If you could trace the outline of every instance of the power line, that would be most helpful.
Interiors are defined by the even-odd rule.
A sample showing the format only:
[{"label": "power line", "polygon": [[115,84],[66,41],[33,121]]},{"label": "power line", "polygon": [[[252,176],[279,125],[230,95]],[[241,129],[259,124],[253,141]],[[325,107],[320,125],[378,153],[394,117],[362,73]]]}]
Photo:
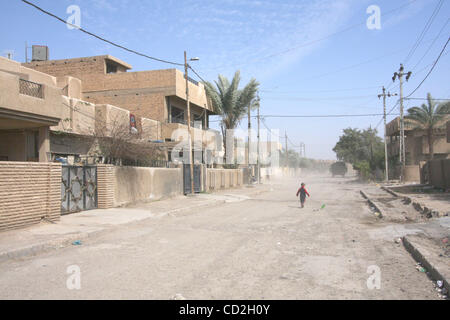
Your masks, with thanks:
[{"label": "power line", "polygon": [[335,118],[356,117],[368,117],[384,115],[384,114],[375,113],[373,114],[336,114],[316,115],[261,115],[261,117],[268,118]]},{"label": "power line", "polygon": [[439,0],[432,14],[428,20],[424,28],[405,59],[404,58],[404,63],[407,63],[412,56],[415,52],[423,39],[426,33],[429,29],[434,20],[441,8],[443,3],[443,0]]},{"label": "power line", "polygon": [[311,98],[291,97],[265,97],[265,99],[269,99],[286,100],[294,100],[299,101],[297,100],[308,101],[319,101],[324,100],[322,101],[335,100],[341,100],[358,99],[370,97],[372,97],[372,95],[365,95],[363,96],[343,97],[337,97],[317,98]]},{"label": "power line", "polygon": [[128,48],[111,41],[104,38],[77,26],[72,24],[57,16],[26,0],[20,0],[23,2],[50,16],[56,19],[65,24],[77,29],[82,32],[85,33],[102,41],[110,44],[114,46],[137,55],[153,60],[173,65],[184,66],[184,64],[170,61],[153,57]]},{"label": "power line", "polygon": [[426,80],[432,72],[437,64],[439,60],[443,54],[450,40],[450,37],[449,37],[443,48],[440,53],[438,57],[434,63],[432,67],[428,73],[425,77],[420,83],[406,98],[408,98],[416,92]]},{"label": "power line", "polygon": [[431,49],[437,40],[440,36],[450,20],[450,18],[449,18],[441,29],[436,37],[435,37],[430,45],[426,51],[416,64],[412,69],[414,71],[416,67],[420,64]]},{"label": "power line", "polygon": [[[216,70],[221,68],[232,67],[240,66],[245,65],[256,63],[266,59],[285,54],[294,50],[312,45],[321,42],[330,38],[358,27],[364,25],[366,25],[366,21],[351,25],[339,31],[330,34],[321,38],[307,42],[299,44],[290,48],[262,57],[256,59],[250,62],[231,65],[223,65],[212,68],[204,69],[207,70]],[[386,12],[381,15],[383,17],[410,5],[418,0],[411,0],[398,7]]]},{"label": "power line", "polygon": [[267,89],[267,90],[261,89],[263,90],[259,90],[259,92],[268,93],[278,93],[282,94],[297,93],[317,93],[336,92],[348,91],[365,90],[379,88],[382,86],[372,86],[370,87],[348,88],[343,89],[327,90],[310,90],[286,91],[279,91]]}]

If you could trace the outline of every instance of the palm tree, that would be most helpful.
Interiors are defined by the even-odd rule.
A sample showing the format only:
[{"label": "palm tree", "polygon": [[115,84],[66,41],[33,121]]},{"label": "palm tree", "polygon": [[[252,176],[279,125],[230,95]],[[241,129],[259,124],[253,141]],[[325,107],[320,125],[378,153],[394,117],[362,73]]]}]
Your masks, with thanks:
[{"label": "palm tree", "polygon": [[427,131],[427,136],[429,148],[430,160],[434,159],[434,150],[433,146],[434,142],[434,134],[433,130],[439,126],[441,121],[445,119],[446,115],[450,113],[450,102],[438,104],[432,98],[430,93],[428,93],[427,98],[427,104],[424,104],[420,107],[413,107],[407,110],[408,114],[405,118],[409,120],[414,124],[415,124],[417,128],[421,128]]},{"label": "palm tree", "polygon": [[240,72],[237,70],[230,84],[228,79],[220,74],[218,77],[218,81],[215,81],[215,87],[211,82],[206,82],[205,85],[206,94],[211,100],[214,111],[221,116],[221,128],[225,151],[226,156],[226,129],[235,129],[241,120],[246,114],[249,107],[252,108],[256,106],[256,96],[259,84],[253,77],[248,84],[243,89],[239,89],[240,77]]}]

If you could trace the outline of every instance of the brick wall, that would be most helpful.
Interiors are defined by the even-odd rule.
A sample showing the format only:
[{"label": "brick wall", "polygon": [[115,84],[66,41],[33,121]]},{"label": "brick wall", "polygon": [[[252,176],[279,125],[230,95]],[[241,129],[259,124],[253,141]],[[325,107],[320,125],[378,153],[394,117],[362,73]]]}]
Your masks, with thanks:
[{"label": "brick wall", "polygon": [[61,203],[61,165],[52,163],[12,162],[0,162],[0,231],[24,227],[39,223],[45,218],[51,221],[56,221],[60,219]]},{"label": "brick wall", "polygon": [[115,187],[115,170],[113,165],[100,165],[100,163],[97,167],[97,189],[98,209],[106,209],[114,207]]}]

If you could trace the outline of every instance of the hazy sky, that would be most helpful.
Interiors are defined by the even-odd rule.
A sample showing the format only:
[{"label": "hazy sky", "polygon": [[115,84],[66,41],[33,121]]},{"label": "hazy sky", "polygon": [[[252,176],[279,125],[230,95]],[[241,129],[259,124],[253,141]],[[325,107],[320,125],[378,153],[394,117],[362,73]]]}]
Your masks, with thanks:
[{"label": "hazy sky", "polygon": [[[382,104],[377,97],[383,85],[398,93],[398,82],[392,85],[392,75],[403,61],[406,71],[414,71],[411,79],[403,88],[408,95],[424,78],[442,49],[449,36],[450,1],[445,0],[413,54],[409,54],[437,6],[440,0],[333,0],[289,0],[279,1],[257,0],[152,0],[29,0],[65,19],[70,15],[66,13],[68,5],[78,5],[81,10],[81,24],[83,28],[148,55],[183,63],[183,51],[187,50],[190,57],[200,57],[200,61],[191,63],[204,79],[213,81],[219,73],[231,78],[236,70],[240,70],[244,83],[254,76],[261,84],[262,115],[304,115],[369,114],[382,112]],[[0,54],[13,51],[15,60],[24,61],[25,42],[50,46],[50,59],[59,59],[107,54],[115,56],[133,65],[133,70],[164,69],[172,66],[142,58],[101,42],[76,30],[69,30],[61,23],[18,0],[8,0],[0,3]],[[332,150],[343,129],[348,127],[361,128],[374,127],[380,122],[381,116],[353,118],[266,118],[267,125],[286,133],[294,144],[305,142],[309,158],[336,159]],[[435,98],[450,98],[450,91],[448,46],[432,74],[413,97],[424,98],[429,91]],[[381,30],[369,30],[365,24],[369,15],[365,10],[371,5],[377,5],[381,10]],[[410,107],[423,102],[414,100],[405,102]],[[388,110],[395,104],[396,98],[388,100]],[[245,119],[240,125],[246,129]]]}]

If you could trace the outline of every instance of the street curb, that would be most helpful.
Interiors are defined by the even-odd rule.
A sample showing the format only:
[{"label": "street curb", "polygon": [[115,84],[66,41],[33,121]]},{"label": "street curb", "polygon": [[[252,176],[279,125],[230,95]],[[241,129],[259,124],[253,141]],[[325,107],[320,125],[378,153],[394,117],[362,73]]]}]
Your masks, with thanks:
[{"label": "street curb", "polygon": [[386,187],[382,187],[380,188],[398,198],[402,198],[404,202],[405,206],[411,204],[415,210],[419,212],[421,215],[425,215],[428,218],[442,217],[445,216],[445,215],[438,211],[428,207],[419,202],[415,199],[411,197],[403,195],[400,195],[392,190]]},{"label": "street curb", "polygon": [[381,215],[376,217],[381,219],[383,216],[383,214],[379,207],[361,190],[360,189],[360,194],[362,195],[375,210],[377,212]]},{"label": "street curb", "polygon": [[450,292],[450,288],[448,280],[444,278],[440,272],[435,268],[417,248],[412,244],[410,240],[409,241],[406,235],[402,239],[403,244],[405,248],[411,255],[414,259],[416,261],[420,263],[429,273],[429,275],[433,281],[442,280],[443,282],[443,287],[447,289],[448,292]]}]

